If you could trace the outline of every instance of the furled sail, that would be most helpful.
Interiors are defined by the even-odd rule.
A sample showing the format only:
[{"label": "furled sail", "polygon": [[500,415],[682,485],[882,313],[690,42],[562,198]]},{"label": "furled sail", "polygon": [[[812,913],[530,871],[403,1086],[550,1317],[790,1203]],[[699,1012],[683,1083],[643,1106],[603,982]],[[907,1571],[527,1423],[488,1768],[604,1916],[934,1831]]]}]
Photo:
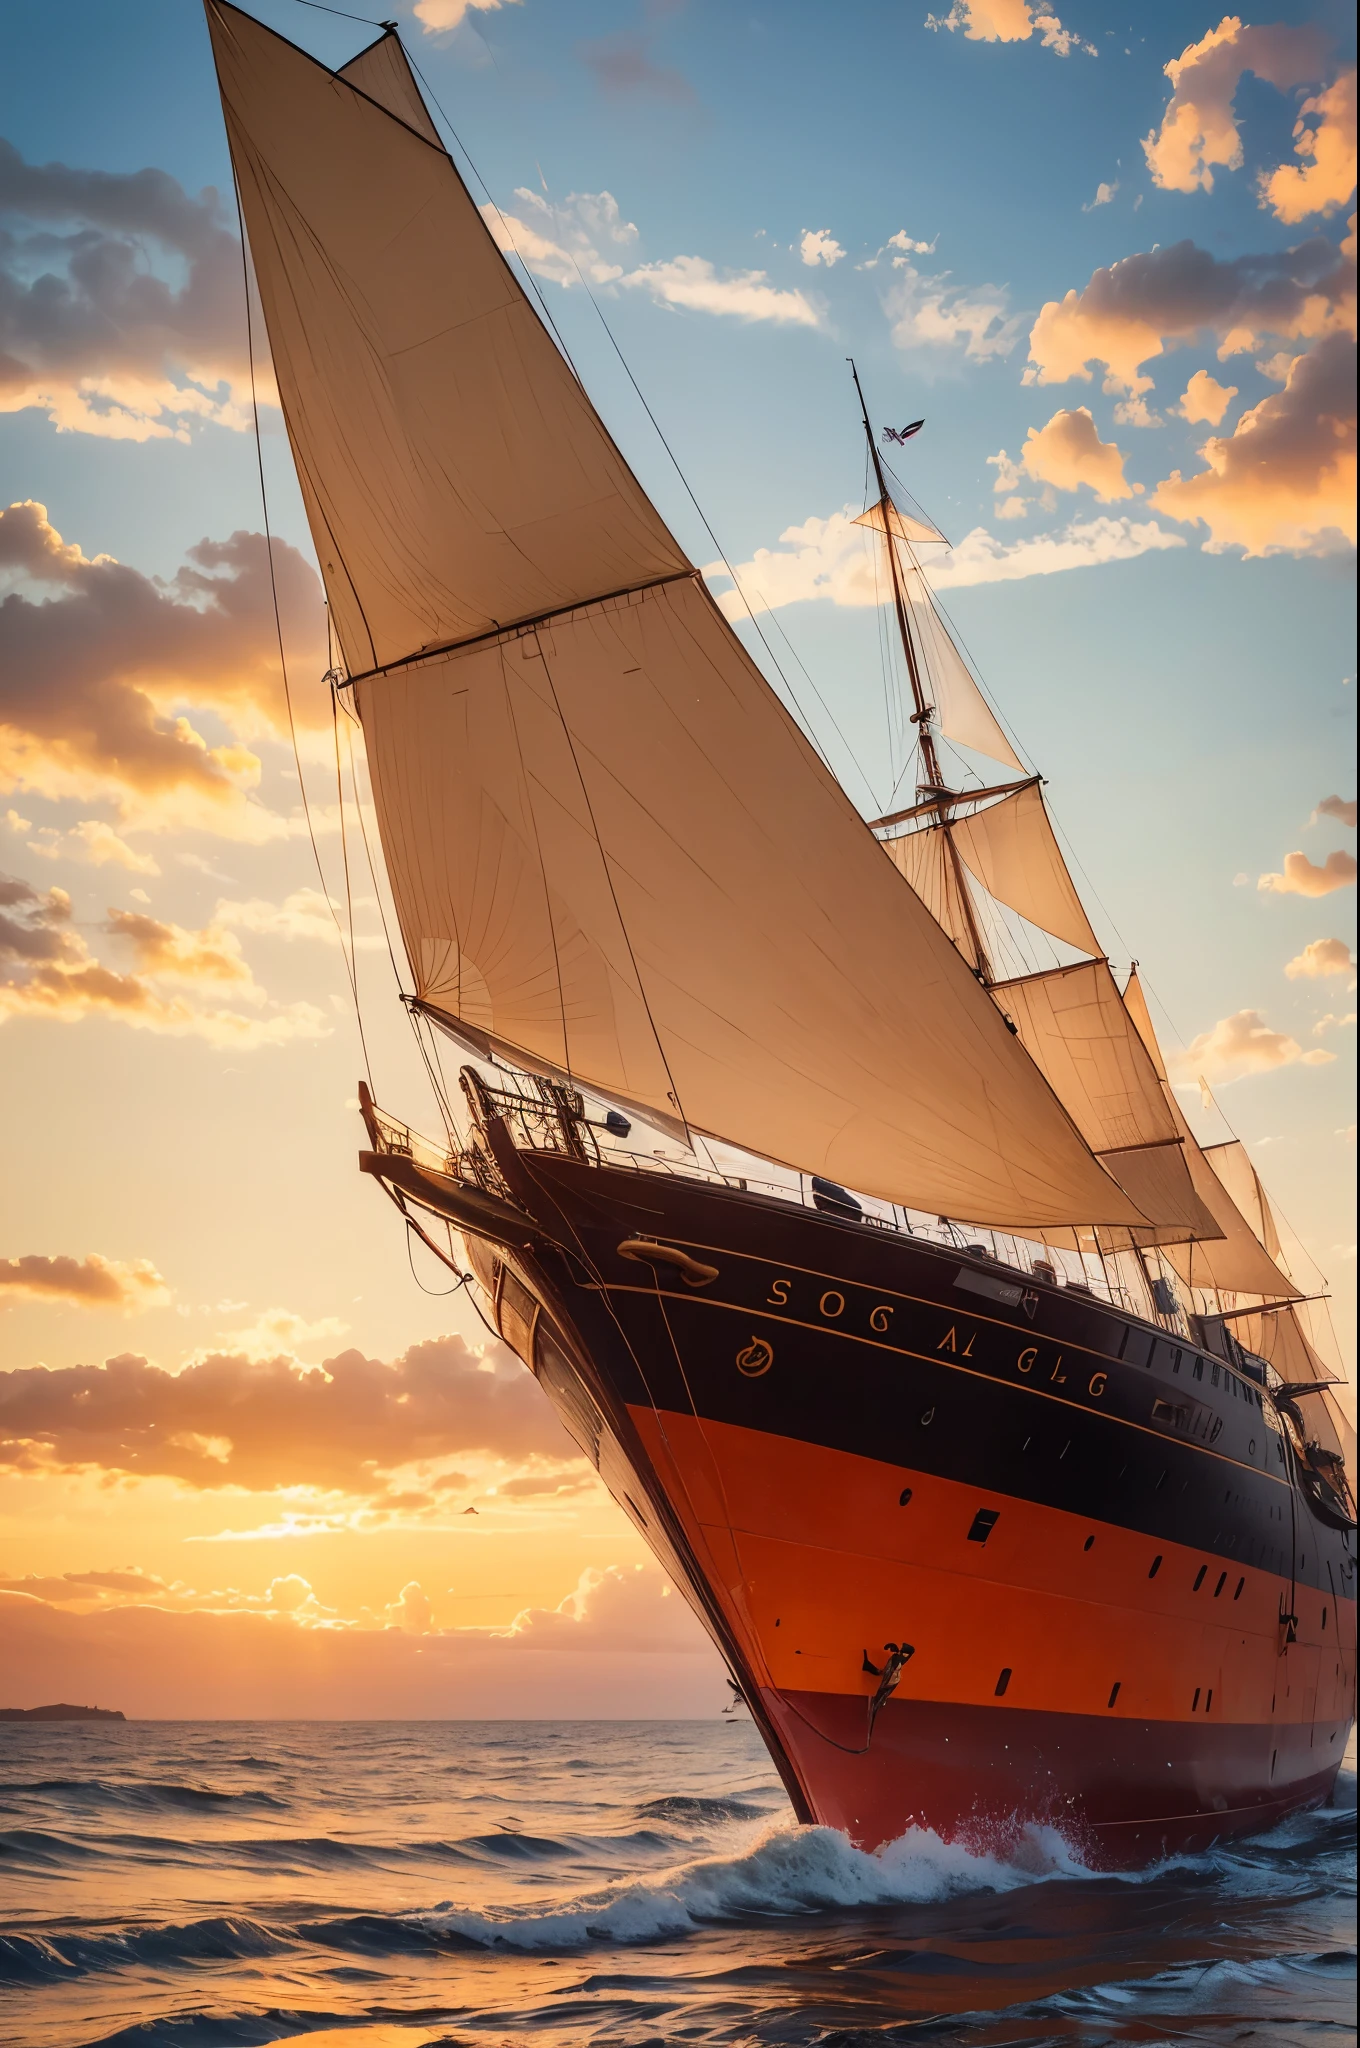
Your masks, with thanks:
[{"label": "furled sail", "polygon": [[496,250],[451,161],[374,101],[223,0],[207,0],[228,126],[289,431],[365,734],[387,866],[421,1003],[474,1043],[872,1194],[1003,1227],[1140,1222],[1139,1213],[1100,1166],[949,940],[893,868],[678,551]]},{"label": "furled sail", "polygon": [[1168,1247],[1166,1255],[1181,1279],[1192,1288],[1259,1296],[1272,1299],[1297,1297],[1301,1293],[1270,1254],[1192,1134],[1172,1090],[1139,977],[1133,969],[1123,995],[1124,1004],[1161,1079],[1164,1096],[1182,1140],[1182,1150],[1196,1195],[1214,1218],[1219,1232],[1212,1241],[1197,1240]]},{"label": "furled sail", "polygon": [[[947,911],[940,920],[960,944],[964,942],[950,917],[951,912],[967,932],[967,920],[946,891],[958,892],[942,840],[946,829],[967,869],[989,894],[1039,928],[1085,953],[1102,953],[1058,845],[1037,780],[1028,782],[990,805],[951,819],[947,827],[938,822],[883,842],[894,861],[935,911],[935,904],[915,880],[919,873]],[[933,880],[936,867],[949,879],[944,885]]]}]

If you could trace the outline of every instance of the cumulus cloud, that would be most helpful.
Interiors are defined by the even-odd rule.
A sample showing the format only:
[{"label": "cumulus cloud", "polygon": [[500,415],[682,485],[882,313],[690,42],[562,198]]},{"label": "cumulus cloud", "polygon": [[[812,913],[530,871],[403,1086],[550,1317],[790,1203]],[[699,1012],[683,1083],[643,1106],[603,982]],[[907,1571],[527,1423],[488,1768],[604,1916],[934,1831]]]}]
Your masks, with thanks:
[{"label": "cumulus cloud", "polygon": [[407,1583],[396,1598],[384,1611],[384,1617],[390,1625],[416,1635],[426,1635],[433,1627],[433,1609],[431,1601],[418,1582],[413,1580]]},{"label": "cumulus cloud", "polygon": [[1215,427],[1220,425],[1230,403],[1239,393],[1239,387],[1221,385],[1208,371],[1201,369],[1192,374],[1177,408],[1183,418],[1192,423],[1206,423]]},{"label": "cumulus cloud", "polygon": [[[213,914],[212,925],[218,930],[229,928],[289,941],[308,940],[337,948],[342,942],[337,917],[341,905],[314,888],[303,888],[289,894],[280,902],[257,898],[246,900],[220,899]],[[356,934],[354,943],[357,950],[373,950],[383,947],[383,938],[374,934]]]},{"label": "cumulus cloud", "polygon": [[57,1302],[95,1309],[112,1309],[127,1314],[165,1305],[171,1300],[169,1288],[153,1264],[146,1259],[124,1262],[89,1253],[84,1257],[30,1254],[0,1259],[0,1298]]},{"label": "cumulus cloud", "polygon": [[1173,1077],[1182,1086],[1200,1080],[1220,1086],[1250,1075],[1265,1073],[1292,1064],[1318,1065],[1330,1063],[1336,1056],[1320,1048],[1305,1053],[1296,1039],[1269,1027],[1260,1011],[1245,1008],[1216,1023],[1210,1030],[1197,1036],[1183,1053],[1172,1055],[1169,1062]]},{"label": "cumulus cloud", "polygon": [[380,1613],[348,1620],[323,1607],[300,1574],[274,1579],[266,1593],[196,1595],[177,1587],[148,1597],[101,1601],[94,1612],[77,1612],[64,1579],[12,1582],[0,1591],[0,1661],[22,1676],[21,1703],[86,1696],[115,1701],[133,1717],[327,1719],[338,1711],[357,1718],[497,1718],[522,1714],[526,1698],[550,1697],[561,1718],[714,1716],[727,1697],[720,1660],[682,1599],[668,1590],[655,1567],[611,1566],[587,1573],[557,1609],[529,1610],[512,1629],[411,1629],[393,1611],[417,1617],[424,1590],[408,1587]]},{"label": "cumulus cloud", "polygon": [[1004,288],[988,285],[973,288],[950,285],[950,271],[927,276],[903,256],[893,259],[898,274],[884,299],[894,345],[904,351],[961,351],[967,359],[986,360],[1008,355],[1016,345],[1021,327],[1020,317],[1010,314],[1008,295]]},{"label": "cumulus cloud", "polygon": [[847,254],[844,249],[827,229],[804,230],[799,245],[801,259],[804,265],[815,268],[819,265],[831,268]]},{"label": "cumulus cloud", "polygon": [[709,260],[694,256],[679,256],[667,261],[645,264],[622,276],[620,284],[644,290],[660,303],[681,309],[731,316],[747,322],[763,321],[815,327],[821,325],[821,314],[800,290],[779,288],[770,283],[766,272],[759,270],[718,272]]},{"label": "cumulus cloud", "polygon": [[[876,577],[864,529],[856,525],[851,507],[824,518],[813,517],[782,532],[778,549],[758,549],[752,559],[735,566],[736,581],[756,611],[817,598],[856,608],[883,602],[881,579]],[[1150,521],[1100,517],[1007,544],[979,526],[926,571],[932,587],[943,589],[1026,578],[1134,558],[1147,552],[1185,546],[1185,540]],[[737,588],[719,593],[717,602],[734,622],[747,614]],[[712,563],[703,572],[715,582],[728,578],[722,563]]]},{"label": "cumulus cloud", "polygon": [[[210,187],[194,198],[163,171],[113,173],[27,163],[9,143],[0,140],[0,215],[13,224],[0,230],[0,412],[40,407],[60,430],[135,441],[190,438],[192,424],[205,421],[242,431],[250,421],[240,244],[218,194]],[[273,393],[266,370],[262,396]]]},{"label": "cumulus cloud", "polygon": [[1334,794],[1326,797],[1319,802],[1314,816],[1332,818],[1353,829],[1357,822],[1357,804],[1356,799],[1345,800]]},{"label": "cumulus cloud", "polygon": [[472,12],[493,12],[508,4],[521,4],[521,0],[417,0],[413,11],[428,35],[457,29]]},{"label": "cumulus cloud", "polygon": [[653,1567],[637,1564],[630,1568],[611,1565],[601,1569],[586,1567],[573,1591],[554,1608],[526,1608],[520,1612],[507,1630],[495,1633],[528,1648],[588,1647],[597,1652],[632,1649],[651,1652],[699,1647],[698,1626],[684,1601],[665,1583]]},{"label": "cumulus cloud", "polygon": [[1082,207],[1083,212],[1090,212],[1112,202],[1120,188],[1120,180],[1103,181],[1098,184],[1094,198]]},{"label": "cumulus cloud", "polygon": [[1293,226],[1315,212],[1328,216],[1347,203],[1356,187],[1357,117],[1357,73],[1352,68],[1321,94],[1304,102],[1294,129],[1294,152],[1306,161],[1300,166],[1284,165],[1260,178],[1261,201],[1283,222]]},{"label": "cumulus cloud", "polygon": [[0,1372],[0,1464],[24,1470],[97,1468],[141,1476],[166,1475],[202,1488],[241,1487],[256,1491],[303,1486],[371,1493],[379,1489],[375,1473],[476,1449],[519,1461],[537,1456],[563,1464],[579,1457],[532,1376],[498,1343],[476,1353],[457,1335],[414,1345],[389,1363],[349,1349],[311,1369],[288,1357],[254,1358],[238,1353],[213,1353],[173,1373],[128,1354],[99,1365]]},{"label": "cumulus cloud", "polygon": [[1356,1012],[1343,1014],[1327,1013],[1312,1026],[1313,1036],[1322,1036],[1333,1030],[1343,1029],[1355,1024],[1357,1020]]},{"label": "cumulus cloud", "polygon": [[[287,730],[266,545],[261,536],[239,531],[225,541],[202,540],[169,583],[148,577],[104,555],[88,558],[51,525],[44,506],[28,500],[0,513],[0,574],[23,583],[0,601],[0,788],[22,789],[55,799],[101,797],[116,803],[124,820],[145,827],[188,823],[256,842],[287,834],[290,826],[247,797],[260,769],[256,757],[240,745],[211,747],[177,709],[186,705],[214,710],[240,735],[283,735]],[[329,699],[318,681],[326,665],[324,611],[316,574],[297,551],[275,539],[273,557],[298,719],[317,727],[329,719]]]},{"label": "cumulus cloud", "polygon": [[1318,26],[1246,25],[1237,17],[1225,16],[1221,24],[1164,66],[1174,90],[1159,128],[1144,138],[1143,147],[1154,182],[1163,188],[1183,192],[1212,191],[1214,168],[1237,169],[1244,158],[1234,104],[1239,79],[1248,71],[1283,90],[1319,78],[1325,61],[1327,38]]},{"label": "cumulus cloud", "polygon": [[593,284],[611,284],[624,274],[619,252],[634,250],[640,234],[635,224],[625,220],[612,193],[571,193],[559,204],[529,188],[519,187],[513,195],[521,211],[513,213],[488,204],[480,210],[501,250],[514,254],[535,274],[567,288],[580,283],[583,276]]},{"label": "cumulus cloud", "polygon": [[1124,457],[1115,443],[1102,443],[1089,408],[1057,411],[1042,429],[1029,428],[1019,464],[1033,479],[1067,492],[1089,487],[1103,503],[1130,498],[1140,486],[1131,485],[1124,476]]},{"label": "cumulus cloud", "polygon": [[[196,932],[133,912],[112,911],[104,932],[132,950],[138,972],[110,969],[95,956],[83,934],[72,928],[70,898],[62,889],[41,893],[19,878],[0,878],[0,1023],[17,1016],[72,1023],[95,1016],[164,1035],[197,1037],[217,1046],[244,1050],[326,1035],[329,1026],[312,1004],[275,1005],[255,980],[232,932],[210,926]],[[254,1015],[218,1006],[212,998],[225,992],[252,1007]]]},{"label": "cumulus cloud", "polygon": [[1104,364],[1106,391],[1134,394],[1153,388],[1141,366],[1161,356],[1168,344],[1185,344],[1206,333],[1220,338],[1220,359],[1255,347],[1263,335],[1309,339],[1354,329],[1355,267],[1353,246],[1341,250],[1319,236],[1289,250],[1222,261],[1188,241],[1130,256],[1094,272],[1086,287],[1043,305],[1031,331],[1028,381],[1043,384],[1091,378],[1090,363]]},{"label": "cumulus cloud", "polygon": [[154,857],[131,846],[104,820],[84,820],[65,832],[49,827],[41,827],[37,838],[27,842],[29,850],[47,859],[74,859],[94,865],[114,865],[135,873],[159,877],[161,870]]},{"label": "cumulus cloud", "polygon": [[1150,503],[1177,519],[1207,525],[1211,550],[1240,545],[1248,556],[1326,549],[1356,540],[1356,478],[1355,341],[1346,334],[1327,335],[1291,365],[1286,386],[1243,414],[1231,436],[1210,438],[1200,452],[1208,467],[1186,478],[1178,469],[1156,488]]},{"label": "cumulus cloud", "polygon": [[1325,938],[1308,943],[1301,952],[1286,963],[1284,972],[1290,979],[1307,978],[1314,979],[1349,975],[1353,987],[1357,963],[1348,945],[1339,938]]},{"label": "cumulus cloud", "polygon": [[481,211],[501,250],[515,254],[531,272],[569,289],[584,278],[595,285],[637,288],[670,307],[782,324],[820,326],[821,314],[801,290],[775,287],[764,270],[719,272],[709,260],[695,256],[679,256],[626,269],[621,254],[633,255],[638,239],[638,227],[624,220],[612,193],[572,194],[560,206],[526,188],[516,188],[517,214],[487,205]]},{"label": "cumulus cloud", "polygon": [[1315,864],[1300,850],[1286,854],[1282,873],[1263,874],[1258,880],[1257,889],[1267,893],[1290,894],[1311,898],[1318,898],[1356,884],[1357,864],[1354,856],[1338,848],[1329,854],[1321,865]]},{"label": "cumulus cloud", "polygon": [[927,15],[924,25],[934,30],[962,31],[967,40],[1008,43],[1029,40],[1037,31],[1044,46],[1065,57],[1077,49],[1094,56],[1097,52],[1094,46],[1063,26],[1058,17],[1046,8],[1033,9],[1027,0],[955,0],[950,12],[943,16]]}]

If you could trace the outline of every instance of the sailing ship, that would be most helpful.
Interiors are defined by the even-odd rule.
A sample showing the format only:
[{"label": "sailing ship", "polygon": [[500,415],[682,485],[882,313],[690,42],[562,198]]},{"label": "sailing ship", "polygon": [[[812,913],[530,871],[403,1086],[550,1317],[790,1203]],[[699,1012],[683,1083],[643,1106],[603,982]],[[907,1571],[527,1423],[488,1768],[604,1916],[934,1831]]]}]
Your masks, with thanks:
[{"label": "sailing ship", "polygon": [[[911,804],[867,823],[756,663],[624,459],[446,150],[395,30],[333,72],[225,0],[205,0],[234,169],[281,404],[329,603],[339,706],[361,726],[380,839],[413,989],[406,999],[446,1120],[438,1140],[423,1140],[362,1093],[369,1141],[359,1160],[439,1258],[474,1275],[488,1314],[711,1635],[780,1772],[796,1813],[874,1848],[915,1824],[974,1841],[1052,1823],[1111,1866],[1262,1826],[1330,1790],[1353,1716],[1356,1522],[1315,1294],[1242,1145],[1199,1146],[1175,1098],[1136,971],[1121,990],[1067,867],[1047,807],[937,607],[922,563],[942,536],[888,477],[865,410],[873,498],[862,520],[887,604],[918,781]],[[461,1103],[444,1089],[437,1047],[461,1048]]]}]

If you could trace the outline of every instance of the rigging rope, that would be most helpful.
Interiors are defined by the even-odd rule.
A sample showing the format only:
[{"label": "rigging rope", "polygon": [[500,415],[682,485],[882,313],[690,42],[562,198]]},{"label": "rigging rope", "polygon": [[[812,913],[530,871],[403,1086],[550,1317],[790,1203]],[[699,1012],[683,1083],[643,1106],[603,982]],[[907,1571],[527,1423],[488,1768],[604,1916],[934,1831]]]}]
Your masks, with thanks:
[{"label": "rigging rope", "polygon": [[[370,1087],[372,1079],[357,984],[352,961],[345,954],[344,936],[336,907],[332,900],[321,859],[303,771],[287,665],[276,576],[260,428],[250,296],[250,271],[239,186],[233,163],[233,187],[240,239],[253,433],[277,644],[291,744],[310,844],[323,898],[330,909],[351,989],[362,1056]],[[343,815],[340,821],[343,839]]]}]

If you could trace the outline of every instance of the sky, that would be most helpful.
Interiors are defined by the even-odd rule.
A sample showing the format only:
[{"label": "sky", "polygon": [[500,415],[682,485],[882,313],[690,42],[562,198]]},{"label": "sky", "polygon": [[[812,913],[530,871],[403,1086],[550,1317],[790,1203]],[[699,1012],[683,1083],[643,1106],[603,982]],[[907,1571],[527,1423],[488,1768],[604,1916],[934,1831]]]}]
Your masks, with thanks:
[{"label": "sky", "polygon": [[[715,1713],[726,1693],[718,1660],[521,1368],[357,1172],[360,1047],[346,965],[348,860],[363,1035],[384,1105],[431,1131],[438,1121],[399,1009],[344,751],[336,783],[319,581],[265,359],[257,360],[258,456],[236,212],[204,20],[194,0],[71,0],[11,17],[0,97],[0,648],[0,1659],[8,1704],[97,1700],[140,1715]],[[856,360],[877,425],[926,421],[894,468],[955,545],[934,573],[941,600],[1046,789],[1110,960],[1139,967],[1199,1134],[1242,1136],[1276,1202],[1328,1278],[1345,1355],[1354,1311],[1355,73],[1349,11],[1334,5],[1239,17],[1181,6],[1043,8],[1038,0],[751,5],[691,0],[395,0],[394,17],[498,236],[529,268],[607,423],[692,558],[761,611],[776,674],[866,817],[887,809],[904,770],[885,721],[879,616],[855,518],[865,502],[865,449],[846,357]],[[259,0],[263,19],[333,65],[371,40],[366,24],[295,0]],[[263,469],[304,791],[289,737],[263,531]]]}]

